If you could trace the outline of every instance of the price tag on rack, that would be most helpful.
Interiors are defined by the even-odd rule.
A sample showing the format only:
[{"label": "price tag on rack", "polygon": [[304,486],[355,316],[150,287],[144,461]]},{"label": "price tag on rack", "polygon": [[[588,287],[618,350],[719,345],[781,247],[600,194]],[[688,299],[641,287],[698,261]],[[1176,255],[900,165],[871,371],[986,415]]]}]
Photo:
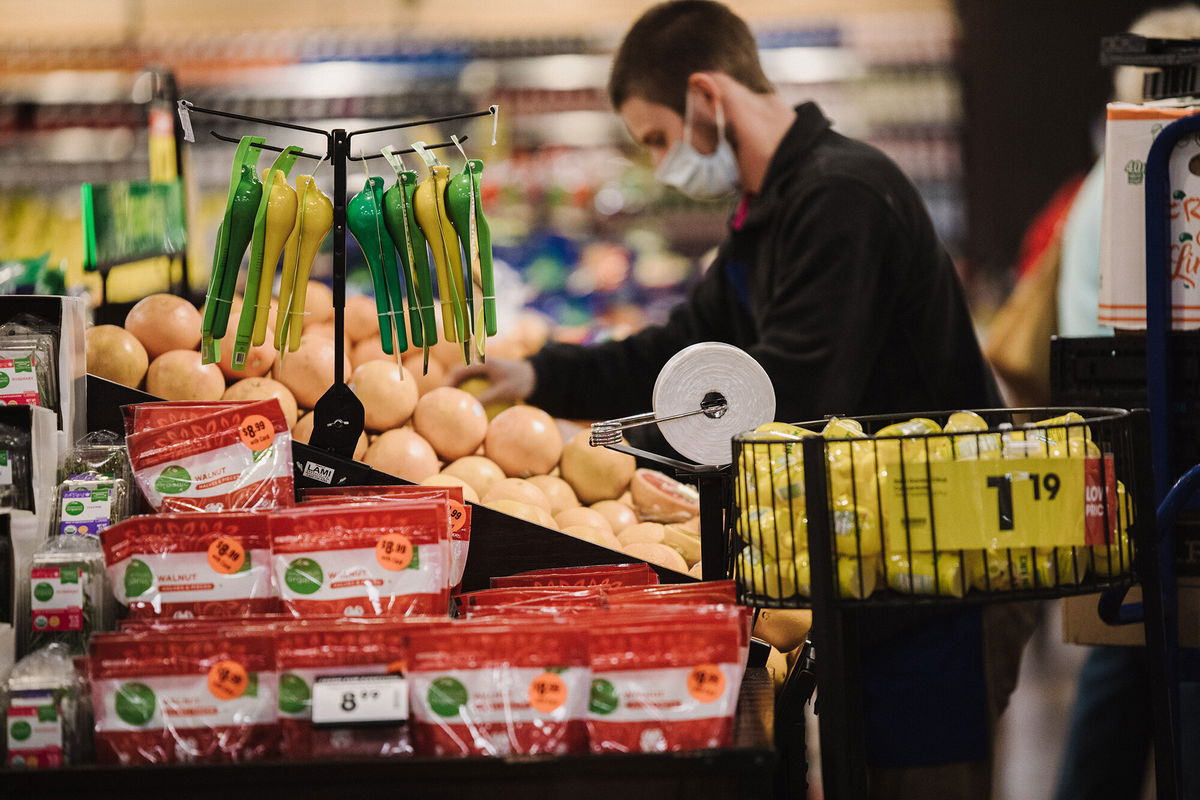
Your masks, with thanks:
[{"label": "price tag on rack", "polygon": [[318,677],[314,683],[311,704],[313,726],[339,727],[385,723],[400,724],[408,720],[408,699],[407,680],[402,674],[390,674]]},{"label": "price tag on rack", "polygon": [[934,462],[928,465],[912,463],[903,471],[891,464],[880,483],[884,528],[889,552],[932,550],[935,530],[938,550],[997,548],[1060,547],[1109,544],[1115,541],[1118,510],[1114,457],[1108,455],[1103,466],[1097,458],[1030,458],[981,461]]}]

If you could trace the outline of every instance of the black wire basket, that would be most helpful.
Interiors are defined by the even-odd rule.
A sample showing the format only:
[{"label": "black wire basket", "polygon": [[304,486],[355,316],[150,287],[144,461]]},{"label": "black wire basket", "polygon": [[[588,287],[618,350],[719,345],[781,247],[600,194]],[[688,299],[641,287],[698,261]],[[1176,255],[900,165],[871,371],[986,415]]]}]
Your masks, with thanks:
[{"label": "black wire basket", "polygon": [[[1134,581],[1134,524],[1135,448],[1130,412],[1106,408],[1047,408],[946,412],[830,419],[791,425],[772,423],[733,438],[734,510],[729,516],[730,566],[744,603],[767,608],[811,608],[812,587],[829,585],[841,605],[987,602],[1049,598],[1095,592]],[[829,583],[812,575],[821,562],[829,565]],[[806,459],[825,464],[825,470],[805,470]]]}]

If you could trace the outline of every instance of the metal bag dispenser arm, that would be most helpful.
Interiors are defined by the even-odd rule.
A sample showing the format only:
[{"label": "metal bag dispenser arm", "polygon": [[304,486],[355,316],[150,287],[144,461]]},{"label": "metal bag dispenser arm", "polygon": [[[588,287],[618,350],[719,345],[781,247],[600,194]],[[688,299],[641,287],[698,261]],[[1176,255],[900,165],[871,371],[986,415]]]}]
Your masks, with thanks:
[{"label": "metal bag dispenser arm", "polygon": [[[696,481],[700,492],[702,568],[704,581],[726,578],[727,542],[724,514],[730,492],[731,442],[733,436],[774,420],[775,394],[769,375],[749,354],[728,344],[706,341],[681,350],[664,365],[656,380],[652,396],[653,411],[628,417],[593,423],[588,443],[656,462],[672,469],[680,479]],[[622,431],[657,423],[670,446],[694,462],[686,462],[622,444]]]}]

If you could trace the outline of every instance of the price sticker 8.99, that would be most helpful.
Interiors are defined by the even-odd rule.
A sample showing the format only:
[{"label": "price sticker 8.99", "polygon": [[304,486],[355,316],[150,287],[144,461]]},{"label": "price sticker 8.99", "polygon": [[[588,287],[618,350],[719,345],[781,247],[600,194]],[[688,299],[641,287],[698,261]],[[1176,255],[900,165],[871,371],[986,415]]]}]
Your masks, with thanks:
[{"label": "price sticker 8.99", "polygon": [[370,724],[401,724],[409,718],[407,679],[398,673],[385,674],[318,677],[314,683],[311,704],[313,726],[343,727]]},{"label": "price sticker 8.99", "polygon": [[922,551],[937,550],[1076,546],[1112,544],[1117,524],[1117,491],[1112,456],[1107,456],[1103,464],[1099,458],[1044,458],[906,463],[902,472],[898,465],[890,465],[879,486],[887,550],[894,552]]},{"label": "price sticker 8.99", "polygon": [[274,430],[272,422],[262,415],[255,414],[246,417],[239,423],[238,432],[243,443],[254,452],[260,452],[270,446],[274,438]]}]

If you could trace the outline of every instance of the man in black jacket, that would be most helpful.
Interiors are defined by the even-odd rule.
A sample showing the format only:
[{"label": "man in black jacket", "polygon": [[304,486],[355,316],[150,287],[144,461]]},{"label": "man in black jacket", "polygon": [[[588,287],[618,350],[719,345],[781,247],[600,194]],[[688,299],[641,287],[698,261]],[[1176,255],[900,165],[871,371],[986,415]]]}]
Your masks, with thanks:
[{"label": "man in black jacket", "polygon": [[[612,101],[635,140],[651,152],[661,180],[695,197],[710,198],[740,190],[741,199],[715,263],[667,321],[621,341],[589,346],[550,344],[527,361],[497,360],[458,371],[453,380],[484,374],[493,386],[481,400],[524,399],[558,417],[604,419],[647,411],[656,375],[670,356],[698,341],[722,341],[745,349],[766,369],[775,386],[778,420],[799,421],[837,415],[996,407],[1000,399],[975,337],[959,281],[916,190],[894,164],[878,150],[835,133],[814,103],[789,108],[774,92],[759,64],[755,42],[745,23],[722,5],[704,0],[683,0],[654,6],[633,25],[616,55],[609,88]],[[981,798],[990,792],[989,723],[998,711],[983,669],[984,633],[978,610],[901,618],[881,614],[866,622],[864,660],[868,745],[874,797],[904,797],[921,790],[942,798]]]},{"label": "man in black jacket", "polygon": [[[494,383],[485,399],[521,398],[554,414],[581,419],[609,418],[648,411],[653,383],[661,366],[680,349],[699,341],[722,341],[745,349],[761,363],[775,383],[778,419],[796,421],[838,414],[992,407],[1000,401],[977,343],[957,276],[915,188],[888,158],[870,146],[838,135],[814,103],[789,108],[772,90],[758,64],[754,42],[741,19],[717,4],[680,2],[655,6],[633,26],[616,58],[609,92],[634,138],[649,150],[656,164],[675,159],[679,148],[699,150],[700,159],[718,160],[726,142],[736,159],[728,190],[739,185],[743,198],[714,264],[663,326],[653,326],[625,340],[588,347],[553,344],[523,363],[490,360],[465,374],[485,373]],[[710,31],[708,16],[736,20],[743,40],[729,21]],[[720,55],[749,50],[748,65]],[[690,141],[681,137],[686,115],[692,118]],[[695,184],[691,188],[708,195],[714,187]],[[726,120],[723,133],[718,130],[718,114]],[[703,166],[691,174],[716,172]]]}]

